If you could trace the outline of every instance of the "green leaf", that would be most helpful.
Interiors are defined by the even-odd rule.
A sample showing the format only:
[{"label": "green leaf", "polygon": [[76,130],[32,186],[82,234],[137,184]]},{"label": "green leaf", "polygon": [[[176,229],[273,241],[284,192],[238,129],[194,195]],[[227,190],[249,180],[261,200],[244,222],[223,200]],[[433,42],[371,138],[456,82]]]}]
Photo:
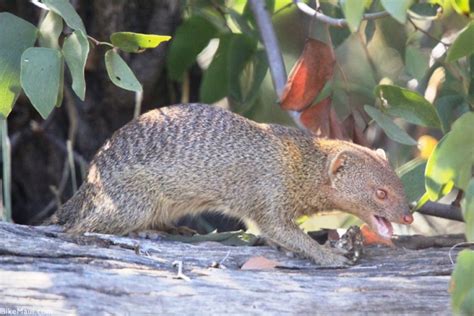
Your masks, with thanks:
[{"label": "green leaf", "polygon": [[[228,50],[228,71],[227,73],[229,86],[228,89],[228,96],[238,103],[243,103],[244,98],[244,94],[241,83],[242,73],[254,54],[257,48],[257,41],[247,35],[239,34],[235,34],[231,39]],[[245,83],[250,83],[248,79]]]},{"label": "green leaf", "polygon": [[411,202],[416,201],[422,197],[425,192],[424,185],[425,178],[424,177],[426,162],[424,159],[417,158],[408,162],[401,166],[397,169],[397,173],[400,177],[403,184],[408,201]]},{"label": "green leaf", "polygon": [[32,24],[9,13],[2,12],[0,15],[0,116],[6,118],[11,111],[13,106],[17,99],[21,90],[20,77],[21,55],[27,48],[33,46],[36,40],[37,30]]},{"label": "green leaf", "polygon": [[469,107],[465,101],[463,95],[445,95],[438,98],[435,103],[436,108],[442,124],[442,130],[446,132],[450,130],[453,122],[460,116],[466,112],[469,111]]},{"label": "green leaf", "polygon": [[393,140],[406,145],[415,145],[418,143],[414,139],[409,136],[406,132],[393,122],[392,118],[386,115],[374,107],[365,104],[364,108],[367,113],[376,121],[379,126],[383,129],[387,136]]},{"label": "green leaf", "polygon": [[471,21],[468,26],[463,29],[455,40],[450,48],[449,48],[446,60],[449,62],[451,62],[465,56],[468,56],[474,53],[474,21]]},{"label": "green leaf", "polygon": [[407,46],[405,52],[405,68],[408,73],[412,76],[419,81],[421,81],[425,75],[426,72],[429,66],[429,56],[421,51],[418,47],[411,46]]},{"label": "green leaf", "polygon": [[39,29],[39,35],[38,39],[40,46],[50,48],[58,49],[59,47],[58,39],[63,29],[63,21],[61,17],[52,11],[49,11],[41,23]]},{"label": "green leaf", "polygon": [[234,34],[225,34],[219,38],[219,46],[211,63],[203,75],[203,77],[200,88],[200,100],[205,103],[214,103],[227,96],[229,84],[228,67],[229,62],[228,61],[230,42]]},{"label": "green leaf", "polygon": [[117,47],[126,52],[135,53],[141,52],[146,49],[151,48],[155,48],[163,42],[171,40],[171,36],[163,35],[145,34],[129,32],[118,32],[112,34],[110,38],[113,45]]},{"label": "green leaf", "polygon": [[82,20],[68,0],[43,0],[42,2],[52,11],[61,16],[69,27],[75,30],[80,30],[86,35],[87,33],[84,25]]},{"label": "green leaf", "polygon": [[347,21],[349,27],[352,32],[356,32],[358,29],[363,16],[364,11],[365,7],[365,1],[357,0],[341,0],[342,10]]},{"label": "green leaf", "polygon": [[469,1],[471,0],[451,0],[451,4],[457,13],[469,17],[470,13],[470,5]]},{"label": "green leaf", "polygon": [[387,102],[389,107],[386,111],[388,114],[402,118],[411,123],[427,127],[441,128],[441,124],[437,113],[433,105],[416,92],[396,86],[386,85],[378,85],[375,90],[375,94]]},{"label": "green leaf", "polygon": [[83,101],[85,97],[86,84],[84,75],[84,71],[89,51],[89,43],[87,39],[84,34],[80,31],[74,31],[70,36],[65,39],[63,46],[63,53],[67,64],[71,74],[72,80],[72,88],[78,97]]},{"label": "green leaf", "polygon": [[389,14],[399,22],[404,25],[406,21],[407,12],[410,7],[413,3],[413,0],[381,0],[382,5]]},{"label": "green leaf", "polygon": [[255,101],[261,91],[260,88],[266,75],[268,69],[268,65],[265,52],[263,49],[259,49],[254,55],[252,62],[253,68],[253,76],[252,81],[250,87],[244,97],[243,103],[248,105],[252,105]]},{"label": "green leaf", "polygon": [[35,108],[45,120],[57,103],[58,99],[60,84],[60,76],[62,58],[59,50],[48,48],[31,47],[26,50],[21,57],[21,84],[26,94]]},{"label": "green leaf", "polygon": [[55,106],[58,107],[60,107],[62,103],[64,95],[64,57],[65,56],[61,55],[60,68],[59,88],[57,99]]},{"label": "green leaf", "polygon": [[105,57],[105,62],[108,75],[112,82],[117,86],[123,89],[133,91],[140,92],[143,90],[141,85],[132,71],[126,63],[120,56],[120,55],[112,49],[106,52]]},{"label": "green leaf", "polygon": [[450,191],[454,185],[459,188],[465,190],[471,177],[474,160],[474,130],[474,112],[469,112],[460,117],[453,125],[452,130],[444,136],[435,148],[428,161],[425,173],[425,184],[426,190],[431,200],[437,200]]},{"label": "green leaf", "polygon": [[195,62],[198,55],[208,44],[211,39],[217,36],[217,29],[211,22],[200,16],[195,15],[188,19],[181,25],[177,29],[173,39],[170,44],[169,51],[167,55],[167,66],[170,78],[174,80],[182,80],[182,77],[185,71]]},{"label": "green leaf", "polygon": [[451,298],[451,302],[454,315],[474,315],[474,251],[466,249],[458,253],[456,265],[452,274],[450,288],[452,289]]},{"label": "green leaf", "polygon": [[465,192],[463,201],[462,202],[463,217],[465,221],[466,225],[466,237],[469,242],[474,242],[474,179],[471,179]]}]

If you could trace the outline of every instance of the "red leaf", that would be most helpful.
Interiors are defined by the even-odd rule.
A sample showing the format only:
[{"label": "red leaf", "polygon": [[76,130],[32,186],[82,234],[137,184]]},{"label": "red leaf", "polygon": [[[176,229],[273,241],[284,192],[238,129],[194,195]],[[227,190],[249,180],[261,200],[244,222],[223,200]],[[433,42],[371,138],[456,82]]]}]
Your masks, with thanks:
[{"label": "red leaf", "polygon": [[355,143],[366,147],[370,147],[369,143],[364,134],[362,129],[358,126],[357,125],[353,114],[351,114],[343,121],[343,125],[348,135],[348,138],[352,140]]},{"label": "red leaf", "polygon": [[262,256],[256,256],[258,257],[253,257],[246,261],[241,268],[243,270],[266,270],[275,268],[279,263],[275,261],[271,260],[268,259]]},{"label": "red leaf", "polygon": [[332,48],[325,43],[315,39],[307,38],[304,49],[302,54],[293,68],[290,74],[281,99],[281,108],[285,110],[301,111],[308,107],[311,103],[321,91],[325,85],[332,77],[334,72],[335,58]]},{"label": "red leaf", "polygon": [[305,109],[302,113],[300,117],[300,121],[303,126],[314,133],[317,137],[326,137],[336,139],[345,139],[345,133],[339,120],[334,110],[331,106],[331,98],[326,98],[319,103],[309,108]]}]

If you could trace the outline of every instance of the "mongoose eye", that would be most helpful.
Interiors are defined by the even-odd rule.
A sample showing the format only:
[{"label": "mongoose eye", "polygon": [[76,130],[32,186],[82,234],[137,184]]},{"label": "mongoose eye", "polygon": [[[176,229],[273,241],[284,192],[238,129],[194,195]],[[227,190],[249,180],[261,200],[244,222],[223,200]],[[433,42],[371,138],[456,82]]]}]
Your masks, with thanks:
[{"label": "mongoose eye", "polygon": [[376,194],[377,198],[378,198],[382,200],[386,198],[387,196],[387,192],[385,190],[381,189],[377,189],[376,192]]}]

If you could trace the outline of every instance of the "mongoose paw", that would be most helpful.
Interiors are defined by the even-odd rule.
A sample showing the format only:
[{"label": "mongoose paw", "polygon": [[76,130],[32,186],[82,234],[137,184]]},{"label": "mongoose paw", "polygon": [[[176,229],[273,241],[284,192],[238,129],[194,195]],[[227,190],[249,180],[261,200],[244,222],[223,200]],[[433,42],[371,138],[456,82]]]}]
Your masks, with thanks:
[{"label": "mongoose paw", "polygon": [[347,268],[354,264],[355,263],[352,259],[348,258],[347,257],[336,252],[327,252],[323,255],[319,254],[316,256],[312,258],[314,262],[322,267],[327,268]]}]

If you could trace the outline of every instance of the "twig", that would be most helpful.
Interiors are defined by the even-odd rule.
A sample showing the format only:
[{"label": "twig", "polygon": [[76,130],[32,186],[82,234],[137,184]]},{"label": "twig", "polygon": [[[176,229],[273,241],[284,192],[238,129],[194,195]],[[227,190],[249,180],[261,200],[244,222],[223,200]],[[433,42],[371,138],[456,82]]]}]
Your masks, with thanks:
[{"label": "twig", "polygon": [[451,254],[454,249],[460,246],[473,245],[474,245],[474,242],[460,242],[462,243],[458,243],[452,246],[449,251],[448,254],[451,264],[453,265],[455,264]]},{"label": "twig", "polygon": [[[280,99],[283,93],[287,80],[287,76],[281,52],[273,27],[270,16],[265,7],[265,1],[259,0],[248,0],[257,24],[258,29],[265,49],[274,87],[278,97]],[[293,111],[287,111],[297,125],[301,128],[305,128],[301,125],[300,118],[300,113]]]},{"label": "twig", "polygon": [[184,275],[183,270],[182,272],[183,262],[181,261],[175,261],[171,264],[174,266],[178,266],[178,271],[176,276],[174,277],[177,279],[181,279],[187,281],[191,281],[191,280],[188,276]]},{"label": "twig", "polygon": [[8,136],[7,118],[0,118],[0,126],[2,158],[3,172],[2,180],[3,180],[3,217],[7,222],[11,222],[12,220],[11,192],[11,147],[10,140]]},{"label": "twig", "polygon": [[412,25],[415,29],[415,30],[420,32],[431,39],[444,45],[446,48],[447,49],[451,44],[445,42],[439,39],[432,35],[428,32],[421,28],[417,26],[415,22],[408,16],[407,15],[407,19]]},{"label": "twig", "polygon": [[140,115],[142,106],[143,96],[143,91],[136,91],[135,94],[135,102],[134,113],[133,117],[136,118]]},{"label": "twig", "polygon": [[28,221],[28,224],[34,224],[50,215],[51,210],[53,210],[55,206],[59,208],[61,202],[60,200],[61,196],[66,188],[68,182],[69,174],[69,162],[66,156],[63,167],[62,175],[56,190],[52,190],[55,196],[42,210],[35,214],[33,218]]},{"label": "twig", "polygon": [[69,165],[69,167],[71,171],[71,177],[72,191],[74,194],[77,190],[76,167],[75,169],[75,167],[73,149],[73,145],[71,140],[67,140],[66,146],[67,148],[67,157]]},{"label": "twig", "polygon": [[428,201],[419,209],[416,211],[422,214],[427,215],[434,216],[447,219],[463,222],[464,221],[461,210],[456,206],[444,204]]},{"label": "twig", "polygon": [[[319,12],[300,0],[293,0],[294,4],[304,13],[310,16],[314,17],[318,20],[329,25],[339,27],[345,27],[348,25],[346,19],[330,17],[321,12]],[[383,18],[389,16],[389,12],[384,11],[379,12],[364,14],[362,20],[373,20]]]},{"label": "twig", "polygon": [[102,45],[107,46],[114,48],[116,47],[112,44],[107,42],[103,42],[96,39],[89,35],[87,35],[87,38],[96,46]]}]

